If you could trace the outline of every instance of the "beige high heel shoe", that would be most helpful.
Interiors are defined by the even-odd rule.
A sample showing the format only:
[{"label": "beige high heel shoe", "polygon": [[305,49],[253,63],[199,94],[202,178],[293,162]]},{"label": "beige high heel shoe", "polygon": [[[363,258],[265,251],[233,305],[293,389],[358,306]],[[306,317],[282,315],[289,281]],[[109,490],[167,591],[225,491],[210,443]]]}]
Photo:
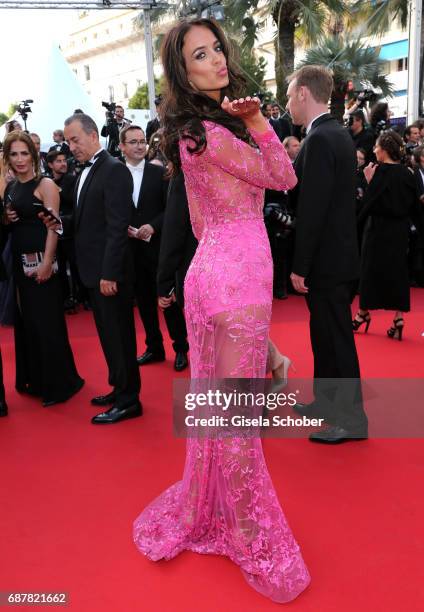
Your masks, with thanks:
[{"label": "beige high heel shoe", "polygon": [[287,385],[288,379],[288,372],[291,367],[295,373],[296,369],[293,364],[290,358],[286,356],[282,355],[281,360],[278,366],[271,370],[272,374],[273,388],[281,388]]}]

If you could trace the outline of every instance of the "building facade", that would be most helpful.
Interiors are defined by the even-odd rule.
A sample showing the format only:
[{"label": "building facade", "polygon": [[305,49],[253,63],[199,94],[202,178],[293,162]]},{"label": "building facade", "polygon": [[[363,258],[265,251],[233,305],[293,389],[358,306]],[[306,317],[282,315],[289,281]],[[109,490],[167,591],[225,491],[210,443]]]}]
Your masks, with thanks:
[{"label": "building facade", "polygon": [[99,10],[97,11],[81,11],[76,23],[67,39],[61,48],[64,55],[79,80],[88,94],[100,103],[102,101],[113,101],[127,107],[129,99],[134,94],[138,87],[147,81],[147,72],[143,30],[135,26],[135,18],[139,12],[132,10]]},{"label": "building facade", "polygon": [[[75,26],[62,48],[65,57],[88,94],[99,101],[113,101],[127,107],[128,102],[139,86],[147,82],[147,73],[143,30],[135,26],[135,18],[139,12],[132,10],[109,10],[80,12]],[[394,86],[394,97],[389,100],[391,108],[396,118],[406,116],[408,37],[407,33],[395,20],[390,30],[381,38],[363,38],[368,45],[380,47],[380,56],[385,62],[385,71]],[[256,55],[264,57],[267,63],[265,78],[266,89],[276,92],[275,69],[275,49],[274,45],[275,27],[272,17],[268,16],[263,22],[255,45]],[[303,56],[303,49],[299,46],[296,50],[296,62]],[[162,69],[160,63],[155,62],[155,75],[160,76]]]}]

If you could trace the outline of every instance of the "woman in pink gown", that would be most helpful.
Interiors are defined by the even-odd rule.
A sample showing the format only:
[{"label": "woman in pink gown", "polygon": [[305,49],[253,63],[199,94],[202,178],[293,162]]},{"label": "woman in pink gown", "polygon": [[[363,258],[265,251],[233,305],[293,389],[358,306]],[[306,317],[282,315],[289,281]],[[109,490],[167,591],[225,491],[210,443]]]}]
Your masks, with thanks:
[{"label": "woman in pink gown", "polygon": [[[224,94],[235,96],[240,79],[232,65],[225,36],[215,22],[203,19],[178,24],[166,35],[162,55],[169,91],[163,110],[167,157],[184,172],[192,225],[199,244],[185,280],[185,312],[189,337],[192,379],[213,380],[232,378],[260,379],[265,377],[272,299],[272,261],[262,213],[265,188],[285,191],[297,183],[291,162],[269,123],[260,115],[258,99],[228,101]],[[247,582],[259,592],[277,602],[289,602],[305,589],[310,579],[298,546],[286,521],[268,472],[259,437],[188,438],[183,479],[166,490],[143,511],[134,523],[134,540],[140,551],[152,560],[171,559],[184,550],[227,556],[239,565]],[[192,104],[196,112],[187,113],[187,105]]]}]

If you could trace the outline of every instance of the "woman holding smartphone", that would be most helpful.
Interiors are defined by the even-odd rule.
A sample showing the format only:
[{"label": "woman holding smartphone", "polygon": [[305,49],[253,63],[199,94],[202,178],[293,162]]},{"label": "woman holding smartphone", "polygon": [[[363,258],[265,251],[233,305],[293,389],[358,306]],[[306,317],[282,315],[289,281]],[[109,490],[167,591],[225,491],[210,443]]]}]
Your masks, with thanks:
[{"label": "woman holding smartphone", "polygon": [[59,192],[53,181],[47,178],[40,178],[38,156],[31,138],[24,132],[13,131],[4,141],[3,159],[5,166],[13,171],[15,178],[6,188],[4,200],[11,234],[11,244],[13,259],[13,275],[15,280],[17,305],[15,319],[16,389],[20,392],[41,397],[44,407],[65,401],[81,389],[84,383],[76,369],[65,322],[60,280],[56,274],[57,267],[55,255],[58,237],[55,232],[47,230],[38,216],[41,206],[50,207],[57,216],[59,209]]}]

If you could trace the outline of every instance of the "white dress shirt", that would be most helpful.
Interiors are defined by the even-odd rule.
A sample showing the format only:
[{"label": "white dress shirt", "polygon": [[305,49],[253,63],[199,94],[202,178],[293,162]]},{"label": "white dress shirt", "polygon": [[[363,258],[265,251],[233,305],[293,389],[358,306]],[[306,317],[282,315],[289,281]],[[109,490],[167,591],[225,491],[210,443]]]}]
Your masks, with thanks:
[{"label": "white dress shirt", "polygon": [[101,147],[93,156],[89,161],[90,161],[92,165],[83,169],[81,173],[79,182],[78,186],[77,199],[77,205],[78,207],[80,194],[85,181],[89,172],[91,171],[92,167],[96,161],[99,154],[103,149]]},{"label": "white dress shirt", "polygon": [[136,208],[137,206],[144,172],[145,164],[145,158],[140,163],[136,165],[131,165],[128,161],[126,164],[131,173],[133,180],[133,203]]},{"label": "white dress shirt", "polygon": [[327,112],[321,113],[315,117],[313,119],[309,124],[306,129],[306,134],[308,134],[311,129],[313,123],[320,117],[324,115],[328,114],[328,110]]}]

